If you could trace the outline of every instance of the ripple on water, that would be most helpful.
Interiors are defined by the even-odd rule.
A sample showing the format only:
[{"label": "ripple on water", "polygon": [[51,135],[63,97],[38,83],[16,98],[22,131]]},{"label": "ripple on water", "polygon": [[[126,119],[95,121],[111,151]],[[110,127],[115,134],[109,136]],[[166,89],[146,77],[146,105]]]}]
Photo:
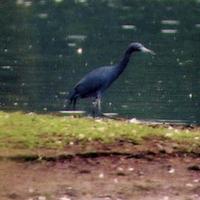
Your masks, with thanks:
[{"label": "ripple on water", "polygon": [[85,35],[77,35],[73,34],[75,35],[69,35],[65,38],[68,39],[81,41],[83,41],[88,37]]},{"label": "ripple on water", "polygon": [[180,23],[180,21],[176,20],[161,20],[161,24],[168,25],[179,25]]},{"label": "ripple on water", "polygon": [[135,25],[125,24],[126,25],[122,25],[121,28],[127,30],[136,30],[136,26]]},{"label": "ripple on water", "polygon": [[161,33],[166,34],[174,34],[178,32],[178,30],[176,29],[161,29]]}]

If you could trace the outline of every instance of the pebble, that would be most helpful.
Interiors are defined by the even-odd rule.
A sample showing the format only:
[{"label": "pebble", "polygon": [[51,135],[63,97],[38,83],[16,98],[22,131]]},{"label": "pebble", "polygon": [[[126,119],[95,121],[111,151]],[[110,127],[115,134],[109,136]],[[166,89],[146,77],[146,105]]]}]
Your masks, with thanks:
[{"label": "pebble", "polygon": [[104,178],[104,174],[102,173],[100,173],[99,176],[99,178]]},{"label": "pebble", "polygon": [[45,200],[48,199],[44,196],[40,196],[39,195],[38,200]]},{"label": "pebble", "polygon": [[168,196],[164,196],[162,200],[169,200],[169,197]]},{"label": "pebble", "polygon": [[119,183],[118,179],[116,177],[114,180],[114,183]]},{"label": "pebble", "polygon": [[195,194],[191,195],[191,198],[194,200],[199,200],[200,198],[200,196],[198,194]]},{"label": "pebble", "polygon": [[167,171],[171,174],[175,173],[175,169],[173,168],[172,168]]},{"label": "pebble", "polygon": [[29,193],[33,193],[34,191],[34,189],[33,188],[29,188],[28,191]]},{"label": "pebble", "polygon": [[189,183],[187,183],[186,186],[189,187],[193,187],[193,184]]},{"label": "pebble", "polygon": [[133,167],[129,167],[128,170],[128,171],[132,172],[130,171],[134,171],[134,168]]},{"label": "pebble", "polygon": [[70,200],[72,199],[66,196],[62,196],[64,197],[60,197],[59,200]]},{"label": "pebble", "polygon": [[73,144],[75,143],[71,141],[69,144],[71,146],[75,145]]},{"label": "pebble", "polygon": [[125,170],[121,167],[118,167],[117,170],[119,171],[123,171]]}]

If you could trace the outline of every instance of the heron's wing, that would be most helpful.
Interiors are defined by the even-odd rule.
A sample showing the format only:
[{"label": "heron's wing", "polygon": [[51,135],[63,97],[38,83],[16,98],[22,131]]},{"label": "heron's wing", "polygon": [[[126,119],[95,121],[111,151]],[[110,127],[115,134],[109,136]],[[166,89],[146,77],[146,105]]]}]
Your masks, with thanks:
[{"label": "heron's wing", "polygon": [[89,73],[84,77],[76,84],[75,88],[74,88],[80,97],[87,97],[96,95],[97,92],[102,90],[107,87],[106,86],[109,78],[109,68],[107,67],[103,67],[96,69],[92,71]]}]

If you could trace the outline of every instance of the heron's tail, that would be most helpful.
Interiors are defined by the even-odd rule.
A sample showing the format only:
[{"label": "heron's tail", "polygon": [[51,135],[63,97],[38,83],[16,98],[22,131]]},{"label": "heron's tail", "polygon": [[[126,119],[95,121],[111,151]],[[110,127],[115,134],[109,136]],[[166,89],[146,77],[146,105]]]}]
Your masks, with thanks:
[{"label": "heron's tail", "polygon": [[75,109],[76,99],[77,101],[77,95],[75,90],[72,90],[67,97],[64,103],[64,108],[69,108],[73,102],[73,109]]}]

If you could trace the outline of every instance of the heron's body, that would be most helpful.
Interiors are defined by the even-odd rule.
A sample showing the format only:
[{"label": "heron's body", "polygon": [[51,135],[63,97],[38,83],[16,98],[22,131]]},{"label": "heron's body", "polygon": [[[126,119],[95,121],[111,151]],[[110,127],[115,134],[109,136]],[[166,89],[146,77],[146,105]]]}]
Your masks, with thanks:
[{"label": "heron's body", "polygon": [[[99,94],[97,93],[103,93],[104,90],[109,87],[109,86],[114,80],[115,73],[114,66],[109,66],[111,67],[106,66],[105,67],[101,67],[92,71],[80,80],[74,88],[77,95],[82,98],[89,97],[95,97]],[[112,79],[109,77],[113,77]]]},{"label": "heron's body", "polygon": [[129,61],[131,54],[135,51],[139,51],[143,48],[145,50],[150,52],[150,50],[149,50],[144,47],[139,43],[132,43],[128,48],[125,53],[122,59],[119,63],[119,64],[111,66],[104,66],[93,70],[87,74],[75,85],[68,98],[73,105],[73,106],[75,110],[76,100],[79,98],[84,98],[93,97],[97,100],[98,108],[99,112],[100,110],[100,103],[103,92],[115,81],[124,70],[126,67]]}]

